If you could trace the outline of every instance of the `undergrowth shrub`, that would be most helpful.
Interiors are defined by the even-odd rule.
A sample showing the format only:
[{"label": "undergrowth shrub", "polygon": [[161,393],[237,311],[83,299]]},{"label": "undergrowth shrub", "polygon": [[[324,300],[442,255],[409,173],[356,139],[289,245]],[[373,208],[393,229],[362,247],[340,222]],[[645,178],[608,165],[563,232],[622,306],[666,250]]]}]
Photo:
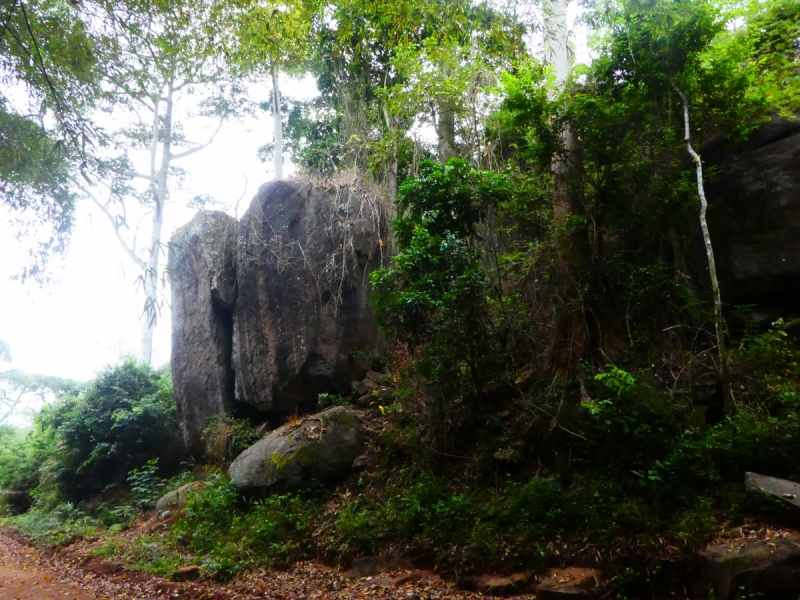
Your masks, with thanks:
[{"label": "undergrowth shrub", "polygon": [[31,431],[8,425],[0,425],[0,490],[32,490],[37,484],[39,479],[38,468],[38,462],[34,445],[31,438]]},{"label": "undergrowth shrub", "polygon": [[130,488],[134,503],[141,509],[146,510],[152,508],[163,494],[168,485],[167,481],[157,475],[158,469],[158,458],[150,460],[140,468],[132,470],[128,475],[127,480]]},{"label": "undergrowth shrub", "polygon": [[33,538],[36,543],[45,546],[66,546],[79,539],[97,534],[101,526],[98,521],[81,510],[71,503],[62,503],[54,506],[36,506],[27,512],[14,518],[11,523]]},{"label": "undergrowth shrub", "polygon": [[314,499],[291,494],[273,496],[266,499],[246,502],[239,497],[228,480],[220,475],[213,475],[207,481],[206,487],[191,497],[185,509],[185,516],[172,527],[172,536],[175,543],[191,552],[203,557],[203,566],[222,579],[228,578],[245,568],[258,565],[284,566],[308,553],[311,546],[311,524],[318,505]]},{"label": "undergrowth shrub", "polygon": [[205,458],[208,463],[225,470],[235,458],[245,450],[260,439],[255,426],[247,420],[228,417],[211,417],[203,432],[202,437],[206,450]]}]

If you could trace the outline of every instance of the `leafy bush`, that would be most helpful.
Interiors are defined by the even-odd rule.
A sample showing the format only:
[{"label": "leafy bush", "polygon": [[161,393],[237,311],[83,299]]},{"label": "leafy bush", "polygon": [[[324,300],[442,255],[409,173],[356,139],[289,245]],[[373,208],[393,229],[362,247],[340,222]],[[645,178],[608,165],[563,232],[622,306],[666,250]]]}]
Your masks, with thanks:
[{"label": "leafy bush", "polygon": [[318,396],[317,409],[322,410],[334,406],[344,406],[349,405],[349,401],[341,395],[326,393],[320,393]]},{"label": "leafy bush", "polygon": [[484,263],[478,231],[491,209],[511,196],[511,182],[505,175],[475,169],[462,159],[452,159],[444,165],[428,161],[421,163],[418,175],[407,180],[399,190],[398,216],[394,223],[395,233],[400,252],[393,258],[389,268],[375,271],[371,277],[373,292],[372,300],[378,322],[391,336],[421,348],[422,356],[417,366],[425,377],[441,386],[452,388],[449,394],[476,397],[484,392],[496,366],[500,335],[491,310],[493,304],[504,304],[504,298],[494,298]]},{"label": "leafy bush", "polygon": [[7,425],[0,425],[0,489],[9,490],[31,490],[38,484],[38,462],[30,431],[17,428]]},{"label": "leafy bush", "polygon": [[163,468],[173,469],[178,466],[183,453],[169,373],[154,370],[146,365],[140,365],[131,359],[106,369],[78,396],[68,396],[43,409],[36,420],[36,441],[42,462],[41,473],[40,498],[81,500],[112,485],[124,483],[129,472],[142,467],[151,459],[159,459]]},{"label": "leafy bush", "polygon": [[168,482],[157,476],[158,466],[158,458],[150,460],[143,466],[130,472],[127,479],[134,500],[138,507],[144,510],[152,508],[163,494]]}]

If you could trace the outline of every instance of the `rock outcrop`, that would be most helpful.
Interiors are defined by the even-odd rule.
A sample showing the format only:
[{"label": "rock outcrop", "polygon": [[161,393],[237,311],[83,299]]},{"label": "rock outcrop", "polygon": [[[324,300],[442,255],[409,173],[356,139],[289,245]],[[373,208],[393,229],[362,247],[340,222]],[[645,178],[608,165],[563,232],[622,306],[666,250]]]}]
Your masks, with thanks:
[{"label": "rock outcrop", "polygon": [[234,374],[231,367],[232,341],[232,311],[235,295],[235,272],[234,268],[235,248],[238,225],[235,219],[221,212],[203,212],[199,213],[187,224],[176,231],[170,243],[169,260],[172,295],[172,343],[171,366],[178,416],[185,444],[190,452],[198,456],[203,452],[201,436],[209,418],[228,414],[233,410],[234,396]]},{"label": "rock outcrop", "polygon": [[761,597],[774,598],[796,598],[800,593],[800,536],[794,536],[756,542],[751,544],[733,542],[716,545],[703,550],[699,555],[705,564],[705,570],[719,597],[724,600],[741,597],[741,591]]},{"label": "rock outcrop", "polygon": [[305,419],[298,423],[289,423],[272,432],[238,456],[227,471],[236,490],[245,495],[264,496],[274,492],[314,488],[335,483],[345,478],[350,472],[351,467],[360,452],[363,440],[359,411],[340,406],[328,409]]},{"label": "rock outcrop", "polygon": [[318,394],[324,392],[348,393],[351,381],[367,372],[363,361],[354,360],[354,353],[368,353],[380,347],[380,338],[368,302],[368,274],[382,262],[380,233],[384,227],[378,204],[356,189],[347,187],[328,189],[297,181],[278,181],[262,186],[242,220],[239,232],[237,272],[238,296],[234,312],[234,350],[233,365],[236,372],[236,400],[267,412],[286,413],[293,410],[309,412],[315,405]]},{"label": "rock outcrop", "polygon": [[798,316],[797,296],[800,291],[800,120],[792,121],[776,118],[762,126],[746,141],[729,147],[719,138],[700,148],[709,178],[705,187],[711,207],[708,214],[711,235],[715,250],[723,300],[728,304],[757,304],[765,313],[764,321],[780,316]]},{"label": "rock outcrop", "polygon": [[368,274],[388,259],[382,247],[388,224],[378,201],[352,186],[321,187],[302,180],[284,180],[263,185],[240,222],[220,212],[202,212],[174,234],[170,244],[169,268],[172,281],[172,371],[178,414],[187,448],[197,457],[204,453],[202,433],[211,417],[261,414],[260,420],[279,420],[291,413],[313,413],[319,393],[349,394],[351,382],[362,378],[367,371],[367,356],[382,350],[383,341],[369,306]]},{"label": "rock outcrop", "polygon": [[800,508],[800,484],[788,480],[772,477],[750,472],[745,472],[745,486],[749,489],[769,494],[787,503],[795,509]]}]

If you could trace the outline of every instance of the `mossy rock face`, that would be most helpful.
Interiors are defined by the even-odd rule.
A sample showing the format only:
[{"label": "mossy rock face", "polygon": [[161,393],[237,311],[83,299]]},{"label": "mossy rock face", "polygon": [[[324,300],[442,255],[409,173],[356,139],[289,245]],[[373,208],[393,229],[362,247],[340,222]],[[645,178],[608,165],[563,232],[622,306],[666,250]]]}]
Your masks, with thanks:
[{"label": "mossy rock face", "polygon": [[235,487],[241,494],[263,496],[278,492],[317,488],[334,484],[347,477],[354,461],[360,452],[363,441],[360,412],[347,407],[336,406],[306,418],[299,423],[287,424],[272,432],[238,456],[231,465],[228,472]]}]

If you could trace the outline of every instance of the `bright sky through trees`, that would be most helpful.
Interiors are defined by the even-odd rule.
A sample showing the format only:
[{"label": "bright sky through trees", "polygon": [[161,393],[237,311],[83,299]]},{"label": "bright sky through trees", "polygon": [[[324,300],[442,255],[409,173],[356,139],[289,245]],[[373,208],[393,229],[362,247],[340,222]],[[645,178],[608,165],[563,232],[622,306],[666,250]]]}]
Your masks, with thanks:
[{"label": "bright sky through trees", "polygon": [[[135,355],[139,346],[140,325],[138,317],[143,309],[143,293],[134,293],[137,272],[115,239],[112,229],[98,209],[87,201],[79,203],[75,229],[69,251],[63,259],[55,258],[52,267],[53,283],[41,287],[30,281],[23,284],[9,279],[26,264],[25,249],[14,238],[15,231],[8,218],[0,217],[0,297],[0,336],[10,347],[12,363],[0,363],[0,369],[10,368],[83,380],[90,378],[96,371],[125,354]],[[271,116],[259,110],[254,117],[228,123],[220,132],[212,145],[202,152],[188,158],[183,165],[187,171],[183,186],[173,194],[165,228],[167,240],[174,229],[188,221],[196,211],[185,204],[196,195],[208,194],[221,203],[213,208],[234,214],[239,197],[238,215],[242,214],[260,185],[271,179],[271,163],[263,164],[257,157],[257,148],[271,139]],[[167,305],[156,326],[153,364],[160,365],[170,360],[170,315]],[[285,81],[286,93],[294,97],[311,97],[317,92],[312,78]],[[252,99],[257,100],[269,98],[269,85],[252,87]],[[212,132],[199,130],[189,132],[201,140]]]}]

